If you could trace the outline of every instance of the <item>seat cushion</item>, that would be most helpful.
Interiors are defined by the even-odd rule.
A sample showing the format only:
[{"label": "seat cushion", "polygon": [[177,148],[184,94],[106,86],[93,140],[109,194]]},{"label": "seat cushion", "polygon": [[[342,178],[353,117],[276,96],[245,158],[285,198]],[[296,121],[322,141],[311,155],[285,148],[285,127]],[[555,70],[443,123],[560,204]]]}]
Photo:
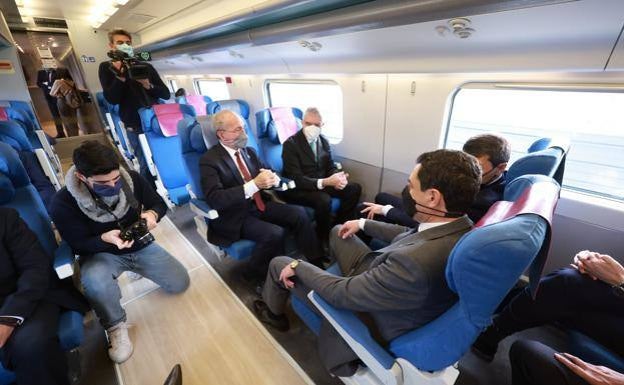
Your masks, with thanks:
[{"label": "seat cushion", "polygon": [[252,251],[255,246],[255,242],[248,240],[240,240],[233,243],[228,247],[224,248],[224,249],[228,255],[237,260],[245,260],[251,255]]}]

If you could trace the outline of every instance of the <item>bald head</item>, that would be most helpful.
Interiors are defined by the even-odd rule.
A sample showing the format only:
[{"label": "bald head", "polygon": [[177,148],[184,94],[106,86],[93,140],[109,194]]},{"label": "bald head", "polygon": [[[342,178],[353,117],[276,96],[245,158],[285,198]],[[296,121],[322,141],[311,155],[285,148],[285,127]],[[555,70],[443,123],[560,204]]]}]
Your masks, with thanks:
[{"label": "bald head", "polygon": [[212,119],[213,127],[218,137],[220,131],[230,131],[234,130],[238,126],[244,127],[244,121],[241,116],[234,112],[230,110],[222,110],[213,115]]}]

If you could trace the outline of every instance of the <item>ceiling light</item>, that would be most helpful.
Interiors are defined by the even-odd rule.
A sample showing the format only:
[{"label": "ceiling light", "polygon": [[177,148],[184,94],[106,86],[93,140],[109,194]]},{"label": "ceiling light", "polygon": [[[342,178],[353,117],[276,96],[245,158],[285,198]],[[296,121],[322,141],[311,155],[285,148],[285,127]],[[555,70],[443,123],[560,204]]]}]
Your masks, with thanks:
[{"label": "ceiling light", "polygon": [[57,48],[55,47],[59,47],[59,44],[57,42],[53,42],[51,45],[51,46]]},{"label": "ceiling light", "polygon": [[304,40],[301,40],[298,42],[301,47],[306,48],[314,52],[315,52],[319,51],[322,47],[322,45],[320,43],[316,42],[312,42]]},{"label": "ceiling light", "polygon": [[129,0],[117,0],[115,1],[117,5],[122,6],[128,3]]},{"label": "ceiling light", "polygon": [[233,57],[240,59],[243,59],[244,57],[245,56],[235,51],[231,50],[230,50],[228,51],[230,56]]}]

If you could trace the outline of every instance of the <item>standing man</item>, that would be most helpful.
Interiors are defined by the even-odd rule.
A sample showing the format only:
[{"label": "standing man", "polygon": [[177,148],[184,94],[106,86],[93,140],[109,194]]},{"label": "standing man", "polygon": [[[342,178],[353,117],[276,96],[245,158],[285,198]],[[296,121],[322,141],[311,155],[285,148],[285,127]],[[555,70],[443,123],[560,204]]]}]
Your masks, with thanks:
[{"label": "standing man", "polygon": [[56,138],[61,138],[65,137],[62,121],[57,105],[57,99],[49,94],[56,79],[56,71],[54,68],[40,69],[37,74],[37,85],[43,92],[47,103],[55,124],[57,132]]},{"label": "standing man", "polygon": [[331,197],[339,198],[341,203],[334,223],[342,223],[356,217],[355,210],[361,194],[361,185],[348,182],[348,174],[337,169],[334,163],[329,142],[321,133],[323,122],[322,117],[318,109],[311,107],[306,110],[302,122],[303,128],[284,142],[282,156],[284,166],[283,170],[284,176],[294,180],[296,184],[296,189],[284,191],[283,197],[289,202],[314,208],[317,231],[320,240],[327,244],[331,222]]},{"label": "standing man", "polygon": [[[138,110],[156,104],[159,98],[167,100],[170,96],[169,90],[162,80],[157,72],[150,64],[144,62],[140,64],[147,66],[148,77],[144,79],[129,79],[128,74],[128,67],[121,61],[112,60],[100,63],[99,70],[99,78],[106,100],[110,103],[119,105],[120,118],[124,124],[130,143],[139,162],[141,175],[151,181],[153,179],[150,174],[137,136],[143,132]],[[130,33],[122,29],[114,29],[108,33],[109,49],[123,52],[130,58],[135,58]]]}]

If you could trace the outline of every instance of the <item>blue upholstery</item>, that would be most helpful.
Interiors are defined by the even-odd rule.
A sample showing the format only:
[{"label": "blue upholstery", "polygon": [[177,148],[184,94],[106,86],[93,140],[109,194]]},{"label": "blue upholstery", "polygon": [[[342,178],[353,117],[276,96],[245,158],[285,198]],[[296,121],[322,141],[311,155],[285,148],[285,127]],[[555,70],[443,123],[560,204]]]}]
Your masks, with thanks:
[{"label": "blue upholstery", "polygon": [[28,118],[32,122],[36,129],[41,129],[38,120],[30,103],[25,101],[7,100],[5,101],[0,101],[0,106],[8,106],[16,110],[22,111]]},{"label": "blue upholstery", "polygon": [[190,105],[194,110],[196,116],[202,116],[207,114],[207,105],[213,101],[210,97],[201,95],[190,95],[188,96],[182,96],[175,99],[177,103]]},{"label": "blue upholstery", "polygon": [[[152,154],[152,159],[157,169],[162,182],[167,191],[172,202],[177,205],[181,205],[186,203],[190,200],[190,196],[186,190],[186,186],[189,182],[180,150],[180,140],[178,135],[170,136],[166,136],[161,129],[158,118],[155,113],[153,108],[144,108],[139,111],[144,132]],[[190,106],[184,105],[172,104],[179,107],[182,119],[190,118],[194,117],[194,111]]]},{"label": "blue upholstery", "polygon": [[[20,162],[17,153],[8,144],[0,143],[0,206],[13,208],[17,210],[20,216],[37,236],[43,248],[51,258],[56,255],[57,246],[51,226],[51,221],[43,204],[37,192],[30,182],[24,168]],[[80,313],[68,311],[62,314],[59,325],[59,335],[62,348],[68,350],[79,346],[83,338],[83,318]],[[8,384],[15,380],[13,374],[0,366],[0,384]]]},{"label": "blue upholstery", "polygon": [[[549,148],[529,153],[518,159],[510,166],[507,175],[507,180],[511,181],[520,176],[530,174],[536,174],[545,175],[550,177],[554,177],[563,161],[566,154],[565,150],[559,147],[551,147]],[[561,179],[556,181],[561,183]]]},{"label": "blue upholstery", "polygon": [[27,112],[22,110],[11,107],[0,107],[0,108],[4,108],[5,111],[9,120],[19,123],[31,143],[32,148],[41,148],[42,145],[35,132],[39,129],[37,120],[32,120],[29,116]]},{"label": "blue upholstery", "polygon": [[[201,210],[206,213],[211,209],[204,200],[204,194],[201,187],[201,182],[199,166],[199,161],[201,157],[207,150],[202,128],[198,121],[192,118],[186,118],[178,123],[178,134],[180,145],[180,151],[192,191],[197,198],[192,201],[199,201],[199,204],[194,204]],[[235,260],[243,260],[248,258],[251,254],[255,243],[249,240],[239,240],[223,250]],[[203,122],[210,124],[210,117],[198,117]],[[210,127],[204,127],[204,130],[211,131]],[[215,140],[213,137],[207,140],[211,142]],[[209,219],[204,216],[204,220],[208,223]]]},{"label": "blue upholstery", "polygon": [[[291,296],[291,305],[293,309],[298,316],[308,327],[312,331],[318,336],[320,333],[321,322],[322,320],[320,316],[309,308],[302,300],[295,296]],[[325,270],[332,274],[340,276],[342,275],[338,264],[334,263]]]},{"label": "blue upholstery", "polygon": [[33,151],[31,143],[22,128],[17,122],[13,121],[0,121],[0,141],[8,144],[17,151]]},{"label": "blue upholstery", "polygon": [[104,124],[108,124],[105,114],[111,112],[109,109],[109,105],[110,105],[106,99],[105,98],[103,92],[97,92],[96,95],[96,99],[101,119]]},{"label": "blue upholstery", "polygon": [[248,136],[248,141],[247,146],[254,148],[259,156],[262,158],[261,148],[259,147],[257,137],[253,132],[249,123],[250,109],[249,105],[246,101],[238,99],[231,100],[224,100],[211,102],[206,107],[208,115],[213,115],[222,110],[231,110],[239,114],[245,121],[245,129]]}]

